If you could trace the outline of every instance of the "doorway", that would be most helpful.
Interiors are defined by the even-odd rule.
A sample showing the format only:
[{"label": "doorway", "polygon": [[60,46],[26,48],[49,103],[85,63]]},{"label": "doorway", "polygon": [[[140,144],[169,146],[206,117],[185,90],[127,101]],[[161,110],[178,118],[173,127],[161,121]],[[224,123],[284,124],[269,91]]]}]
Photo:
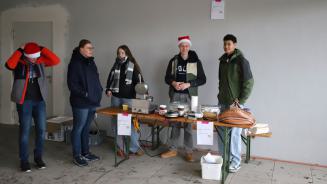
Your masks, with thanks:
[{"label": "doorway", "polygon": [[[3,66],[12,53],[25,42],[32,41],[38,42],[39,44],[47,47],[53,51],[60,58],[62,62],[54,67],[46,70],[50,87],[48,91],[50,95],[47,102],[47,109],[48,115],[65,115],[67,110],[66,105],[69,99],[65,90],[65,67],[66,69],[65,59],[67,50],[66,46],[67,42],[68,22],[69,15],[67,9],[57,3],[56,5],[36,6],[29,6],[15,7],[1,12],[0,31],[1,36],[0,49],[0,64]],[[0,66],[0,123],[7,124],[17,124],[18,122],[16,117],[16,105],[11,100],[11,90],[13,82],[12,72]]]}]

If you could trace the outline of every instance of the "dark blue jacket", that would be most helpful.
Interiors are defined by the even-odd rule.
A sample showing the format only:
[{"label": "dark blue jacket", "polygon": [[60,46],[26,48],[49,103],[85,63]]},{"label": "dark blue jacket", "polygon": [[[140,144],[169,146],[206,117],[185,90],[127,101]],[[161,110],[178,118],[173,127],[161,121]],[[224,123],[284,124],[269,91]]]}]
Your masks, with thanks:
[{"label": "dark blue jacket", "polygon": [[83,108],[87,108],[96,107],[100,106],[100,102],[102,97],[102,93],[103,89],[100,82],[99,78],[99,74],[93,57],[91,58],[86,58],[80,54],[78,47],[73,52],[71,60],[68,67],[68,73],[67,79],[68,87],[71,93],[70,96],[70,102],[72,107]]}]

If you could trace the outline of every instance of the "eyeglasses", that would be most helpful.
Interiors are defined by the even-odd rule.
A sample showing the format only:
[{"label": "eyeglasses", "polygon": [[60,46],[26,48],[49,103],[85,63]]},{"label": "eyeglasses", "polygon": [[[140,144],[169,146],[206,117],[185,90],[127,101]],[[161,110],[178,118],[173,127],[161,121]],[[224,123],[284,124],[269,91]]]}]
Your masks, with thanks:
[{"label": "eyeglasses", "polygon": [[96,48],[92,47],[85,47],[85,49],[90,50],[94,50]]}]

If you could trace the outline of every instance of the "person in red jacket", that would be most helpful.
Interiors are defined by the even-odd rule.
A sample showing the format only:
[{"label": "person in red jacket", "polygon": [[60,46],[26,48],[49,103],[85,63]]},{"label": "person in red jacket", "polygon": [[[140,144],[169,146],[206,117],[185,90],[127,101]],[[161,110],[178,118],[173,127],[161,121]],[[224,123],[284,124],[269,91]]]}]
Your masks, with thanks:
[{"label": "person in red jacket", "polygon": [[23,172],[31,172],[31,168],[28,160],[29,154],[28,146],[30,129],[32,122],[32,118],[34,119],[36,136],[34,154],[34,160],[37,168],[42,169],[46,166],[42,158],[44,141],[46,126],[46,106],[45,102],[47,97],[47,82],[45,74],[45,67],[48,67],[56,65],[60,63],[60,59],[52,52],[47,48],[39,46],[37,43],[30,42],[15,51],[5,64],[6,68],[13,71],[14,77],[14,81],[11,94],[11,100],[16,103],[16,106],[19,118],[19,147],[20,167]]}]

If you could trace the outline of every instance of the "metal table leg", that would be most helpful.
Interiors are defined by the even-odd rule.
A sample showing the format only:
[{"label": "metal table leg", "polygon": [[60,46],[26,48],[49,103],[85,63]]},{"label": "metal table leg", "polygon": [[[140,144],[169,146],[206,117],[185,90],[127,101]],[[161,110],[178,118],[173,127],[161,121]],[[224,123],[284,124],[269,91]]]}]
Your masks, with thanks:
[{"label": "metal table leg", "polygon": [[[151,138],[152,148],[150,149],[155,150],[158,148],[159,148],[160,144],[160,138],[159,136],[161,131],[163,130],[164,126],[161,127],[161,126],[156,123],[151,127]],[[156,139],[155,137],[156,135]]]},{"label": "metal table leg", "polygon": [[118,149],[117,141],[118,133],[118,128],[117,126],[115,133],[114,143],[115,147],[114,145],[115,157],[115,162],[114,167],[118,167],[121,163],[129,159],[129,137],[125,136],[123,138],[123,145],[125,148],[124,152],[126,153],[124,158],[122,160],[118,161],[117,151]]},{"label": "metal table leg", "polygon": [[157,135],[156,140],[157,138],[156,143],[156,150],[160,145],[160,136],[159,138],[160,132],[160,127],[159,124],[156,128],[156,137]]},{"label": "metal table leg", "polygon": [[117,163],[117,149],[118,151],[117,146],[118,148],[117,141],[117,135],[118,137],[117,132],[118,131],[116,127],[114,134],[114,148],[115,162],[114,166],[117,167],[118,166]]},{"label": "metal table leg", "polygon": [[[123,141],[123,143],[125,148],[124,153],[125,151],[125,155],[123,159],[117,162],[117,153],[115,153],[115,167],[118,167],[120,164],[129,159],[129,140],[127,140]],[[128,138],[124,138],[122,139],[126,139]],[[116,145],[117,147],[117,144]]]},{"label": "metal table leg", "polygon": [[251,137],[249,136],[245,136],[241,135],[242,140],[243,142],[246,146],[246,156],[245,163],[249,163],[251,156]]},{"label": "metal table leg", "polygon": [[130,144],[130,140],[131,140],[130,136],[124,136],[124,141],[125,139],[124,143],[125,151],[125,158],[128,159],[129,159],[129,154]]},{"label": "metal table leg", "polygon": [[151,138],[152,150],[156,149],[155,148],[155,143],[154,145],[155,140],[155,136],[154,138],[155,132],[155,125],[152,125],[151,128]]},{"label": "metal table leg", "polygon": [[224,149],[224,154],[222,155],[223,159],[222,172],[221,184],[224,184],[229,173],[229,166],[230,154],[230,150],[231,132],[231,128],[225,127],[223,127],[223,133],[224,141],[223,139]]},{"label": "metal table leg", "polygon": [[246,152],[246,156],[245,163],[249,163],[249,162],[251,158],[251,138],[252,137],[248,136],[247,135],[246,140],[247,144],[246,142],[247,147]]},{"label": "metal table leg", "polygon": [[155,129],[156,131],[156,143],[154,148],[153,146],[153,150],[155,150],[159,148],[161,144],[160,139],[160,132],[166,127],[160,127],[160,125],[157,125]]}]

